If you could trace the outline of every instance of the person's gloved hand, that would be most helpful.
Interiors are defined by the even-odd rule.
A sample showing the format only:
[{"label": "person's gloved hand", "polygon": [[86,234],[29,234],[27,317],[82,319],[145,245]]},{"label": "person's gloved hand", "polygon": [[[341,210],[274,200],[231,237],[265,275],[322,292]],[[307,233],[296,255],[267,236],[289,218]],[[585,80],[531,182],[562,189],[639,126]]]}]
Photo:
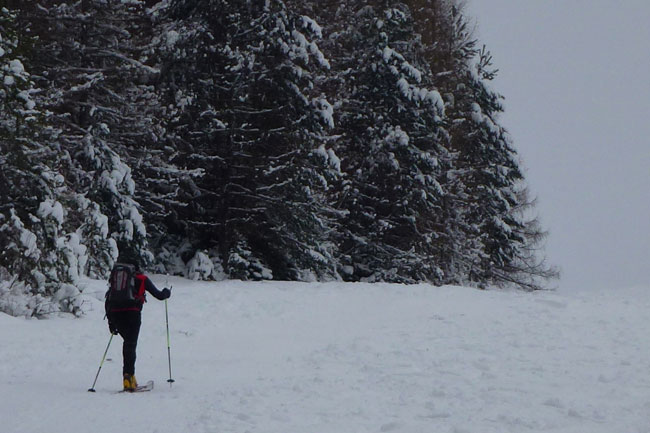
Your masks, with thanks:
[{"label": "person's gloved hand", "polygon": [[164,299],[168,299],[171,295],[171,290],[167,288],[164,288],[162,291],[163,300]]},{"label": "person's gloved hand", "polygon": [[118,330],[114,323],[109,320],[108,324],[109,328],[109,331],[112,333],[110,334],[116,335],[118,334]]}]

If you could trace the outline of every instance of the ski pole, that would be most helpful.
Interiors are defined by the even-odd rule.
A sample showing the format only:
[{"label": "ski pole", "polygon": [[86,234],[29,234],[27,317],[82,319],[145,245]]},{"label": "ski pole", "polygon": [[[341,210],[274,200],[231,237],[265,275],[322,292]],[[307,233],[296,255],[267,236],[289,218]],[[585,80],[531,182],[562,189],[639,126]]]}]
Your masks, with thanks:
[{"label": "ski pole", "polygon": [[114,335],[115,334],[111,333],[108,344],[105,351],[100,364],[99,368],[92,386],[88,391],[91,392],[96,392],[94,388],[98,378],[100,372],[104,362],[111,343],[112,339]]},{"label": "ski pole", "polygon": [[[174,381],[172,378],[171,365],[170,344],[169,326],[168,315],[168,303],[166,298],[165,300],[165,313],[166,321],[167,343],[168,358],[169,370],[169,379],[166,381],[169,382],[171,387]],[[171,291],[171,286],[170,289]]]}]

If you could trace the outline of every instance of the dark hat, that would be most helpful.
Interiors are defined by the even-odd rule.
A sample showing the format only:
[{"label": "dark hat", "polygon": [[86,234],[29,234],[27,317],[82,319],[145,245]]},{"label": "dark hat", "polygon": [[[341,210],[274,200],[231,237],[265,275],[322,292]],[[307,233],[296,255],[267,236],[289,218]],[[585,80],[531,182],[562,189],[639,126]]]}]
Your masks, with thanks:
[{"label": "dark hat", "polygon": [[137,271],[141,271],[141,261],[139,255],[135,254],[134,250],[128,249],[120,250],[118,258],[116,263],[122,263],[134,265]]}]

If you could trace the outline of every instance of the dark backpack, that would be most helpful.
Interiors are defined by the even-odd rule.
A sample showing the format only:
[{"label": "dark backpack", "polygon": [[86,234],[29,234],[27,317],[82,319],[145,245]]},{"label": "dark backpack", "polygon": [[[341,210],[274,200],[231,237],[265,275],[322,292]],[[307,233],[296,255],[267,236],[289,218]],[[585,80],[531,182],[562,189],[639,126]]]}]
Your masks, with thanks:
[{"label": "dark backpack", "polygon": [[136,270],[135,265],[120,263],[116,263],[111,272],[109,279],[109,288],[106,294],[106,301],[107,305],[125,305],[139,303],[143,303],[143,293],[140,293],[140,288],[135,278]]}]

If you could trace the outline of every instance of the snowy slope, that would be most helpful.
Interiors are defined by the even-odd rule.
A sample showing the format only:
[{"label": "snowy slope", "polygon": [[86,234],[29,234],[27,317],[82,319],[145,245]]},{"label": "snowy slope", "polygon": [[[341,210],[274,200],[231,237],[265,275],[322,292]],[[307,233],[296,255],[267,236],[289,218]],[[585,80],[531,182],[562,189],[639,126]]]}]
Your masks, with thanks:
[{"label": "snowy slope", "polygon": [[[154,392],[133,395],[114,393],[121,388],[121,338],[113,342],[93,394],[88,392],[109,338],[100,300],[106,283],[87,281],[88,312],[85,318],[55,317],[42,321],[0,315],[0,429],[3,433],[124,432],[162,433],[205,432],[334,433],[383,432],[503,433],[512,432],[615,433],[650,432],[650,339],[647,322],[649,303],[647,290],[637,289],[578,294],[483,291],[459,287],[447,287],[351,284],[253,283],[236,282],[200,283],[173,278],[174,293],[169,302],[174,386],[167,385],[168,372],[164,304],[151,298],[144,308],[136,374],[140,381],[156,380]],[[165,277],[153,277],[159,287],[165,286]]]}]

